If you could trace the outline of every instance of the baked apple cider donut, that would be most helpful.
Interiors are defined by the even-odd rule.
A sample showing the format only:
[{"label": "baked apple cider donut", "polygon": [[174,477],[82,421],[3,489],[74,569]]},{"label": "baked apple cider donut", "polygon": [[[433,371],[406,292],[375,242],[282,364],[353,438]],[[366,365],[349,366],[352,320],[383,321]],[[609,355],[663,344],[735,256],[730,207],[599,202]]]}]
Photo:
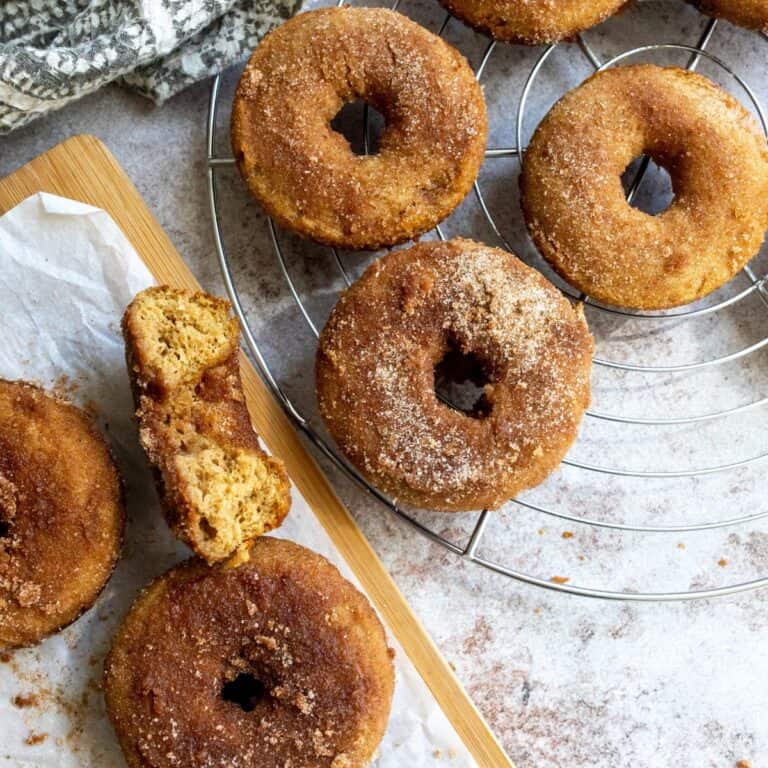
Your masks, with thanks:
[{"label": "baked apple cider donut", "polygon": [[[540,252],[568,282],[600,302],[639,309],[663,309],[689,303],[710,293],[732,278],[760,249],[768,224],[768,147],[757,122],[741,104],[706,77],[683,69],[635,64],[602,71],[563,97],[538,126],[525,154],[521,178],[522,204],[529,231]],[[669,172],[675,198],[666,210],[654,216],[632,207],[626,200],[620,177],[631,161],[646,154]]]},{"label": "baked apple cider donut", "polygon": [[235,567],[209,566],[197,558],[176,566],[152,584],[137,600],[117,634],[105,666],[105,693],[107,710],[130,768],[287,768],[363,768],[368,765],[386,729],[394,686],[394,666],[381,623],[366,599],[323,557],[291,542],[264,537],[252,543],[248,561]]},{"label": "baked apple cider donut", "polygon": [[154,470],[165,516],[173,532],[208,563],[219,562],[246,551],[248,541],[279,526],[290,508],[290,484],[281,460],[264,453],[250,419],[240,376],[239,355],[239,327],[228,302],[205,293],[156,285],[139,293],[127,308],[122,321],[128,371],[135,401],[141,443]]},{"label": "baked apple cider donut", "polygon": [[[320,243],[352,249],[372,249],[412,239],[435,226],[461,202],[476,178],[483,159],[487,130],[485,103],[479,86],[464,56],[440,38],[396,12],[381,9],[345,7],[315,10],[297,15],[269,34],[255,50],[241,77],[234,100],[232,115],[232,145],[238,168],[258,201],[280,224]],[[362,99],[383,114],[386,125],[376,154],[356,156],[347,140],[330,125],[345,103]]]},{"label": "baked apple cider donut", "polygon": [[563,39],[571,38],[578,33],[603,21],[627,4],[627,0],[440,0],[448,11],[467,24],[497,39],[509,42],[532,45],[556,42]]},{"label": "baked apple cider donut", "polygon": [[107,445],[85,412],[29,383],[0,380],[0,649],[32,645],[74,621],[93,604],[116,566],[122,539],[124,516],[122,485]]},{"label": "baked apple cider donut", "polygon": [[693,5],[698,8],[701,12],[717,18],[722,18],[744,27],[768,33],[768,0],[687,0]]},{"label": "baked apple cider donut", "polygon": [[[344,453],[372,483],[398,500],[420,507],[450,511],[496,508],[523,490],[538,484],[557,466],[575,438],[580,420],[589,400],[593,343],[580,307],[575,308],[545,278],[507,252],[459,238],[448,242],[427,242],[389,254],[370,266],[361,278],[342,295],[320,337],[316,363],[317,390],[322,417]],[[435,372],[452,357],[456,369],[476,364],[480,373],[462,373],[483,387],[481,399],[468,411],[452,407],[437,397]]]}]

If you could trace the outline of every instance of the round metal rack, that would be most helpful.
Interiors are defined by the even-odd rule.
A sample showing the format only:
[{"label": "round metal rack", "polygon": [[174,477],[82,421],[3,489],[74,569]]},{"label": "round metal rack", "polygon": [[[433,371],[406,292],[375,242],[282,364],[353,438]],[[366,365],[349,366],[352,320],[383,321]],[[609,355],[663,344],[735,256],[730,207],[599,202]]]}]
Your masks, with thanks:
[{"label": "round metal rack", "polygon": [[[560,592],[589,597],[636,601],[673,601],[729,595],[768,586],[768,576],[717,587],[675,591],[624,591],[583,586],[538,577],[482,556],[478,551],[492,513],[479,511],[467,540],[459,544],[434,530],[368,483],[288,396],[271,369],[247,317],[235,281],[229,253],[225,247],[220,208],[219,172],[234,165],[233,158],[216,155],[216,123],[220,97],[221,75],[212,82],[207,125],[207,176],[215,245],[225,286],[240,322],[246,345],[263,379],[287,414],[318,450],[394,515],[434,542],[458,556],[516,580]],[[686,54],[688,69],[695,70],[704,59],[717,67],[739,87],[768,135],[768,119],[755,93],[730,65],[707,50],[718,27],[718,20],[710,19],[696,45],[666,44],[644,45],[629,50],[602,62],[584,37],[579,35],[572,48],[580,52],[595,72],[652,53],[668,51]],[[563,286],[564,293],[611,317],[640,320],[645,324],[687,321],[706,316],[736,305],[750,296],[758,296],[768,313],[768,275],[760,276],[748,265],[742,270],[750,285],[737,293],[705,306],[692,306],[668,312],[636,312],[602,305]],[[739,526],[768,517],[768,505],[751,513],[703,522],[644,525],[588,518],[517,499],[511,503],[540,515],[598,529],[647,534],[695,532]],[[768,451],[737,460],[678,470],[644,471],[565,459],[563,465],[585,472],[631,478],[658,479],[693,478],[735,470],[768,459]],[[653,365],[594,357],[594,365],[602,368],[645,374],[682,374],[695,373],[740,360],[768,346],[768,336],[735,351],[702,360],[679,364]],[[671,417],[637,417],[591,409],[587,413],[587,419],[658,428],[705,424],[768,406],[768,395],[737,406],[687,416]],[[516,146],[487,148],[486,159],[515,158],[521,163],[525,144],[524,130],[530,97],[546,64],[559,45],[545,47],[524,82],[516,114]],[[268,225],[271,244],[288,288],[304,321],[316,339],[319,332],[292,276],[277,227],[270,218]],[[512,250],[489,208],[479,180],[474,185],[474,195],[482,214],[501,244]],[[627,200],[632,203],[649,166],[649,158],[644,157],[627,188]],[[475,73],[480,82],[484,77],[491,57],[500,44],[488,42]],[[354,280],[337,250],[331,249],[333,260],[346,286]],[[365,107],[363,133],[366,154],[369,148],[368,113]],[[442,36],[453,19],[447,14],[438,32]],[[440,225],[435,230],[437,238],[446,239]]]}]

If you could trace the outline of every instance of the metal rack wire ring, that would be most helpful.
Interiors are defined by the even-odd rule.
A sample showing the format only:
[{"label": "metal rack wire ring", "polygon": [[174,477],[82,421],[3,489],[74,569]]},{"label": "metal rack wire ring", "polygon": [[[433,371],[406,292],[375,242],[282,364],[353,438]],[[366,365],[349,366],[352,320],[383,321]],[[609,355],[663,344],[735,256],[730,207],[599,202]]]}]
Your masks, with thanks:
[{"label": "metal rack wire ring", "polygon": [[[385,508],[423,535],[454,554],[518,581],[568,594],[617,600],[644,601],[673,601],[724,596],[768,586],[768,576],[719,587],[681,591],[658,591],[638,592],[603,589],[544,579],[483,557],[477,552],[490,517],[486,510],[479,513],[467,541],[461,546],[426,526],[370,484],[293,403],[275,377],[251,327],[235,283],[230,257],[225,247],[220,215],[217,173],[223,168],[232,168],[233,158],[216,156],[216,122],[222,76],[215,77],[211,87],[207,126],[207,169],[209,198],[215,244],[224,284],[242,328],[246,344],[263,379],[283,409],[316,448]],[[753,89],[725,62],[706,50],[718,25],[717,19],[710,19],[696,45],[662,44],[640,46],[626,51],[603,63],[581,35],[575,43],[596,72],[629,59],[652,51],[673,50],[689,54],[688,68],[694,70],[704,58],[731,76],[748,97],[768,137],[768,119]],[[742,525],[768,517],[768,510],[698,523],[670,523],[663,525],[640,525],[595,519],[548,508],[516,498],[515,505],[540,514],[597,529],[643,533],[696,532]],[[566,294],[607,315],[659,322],[706,317],[757,294],[768,308],[768,276],[758,277],[748,265],[743,272],[751,284],[746,289],[706,307],[690,307],[670,312],[635,312],[602,305],[565,288]],[[645,471],[599,465],[567,459],[562,464],[584,472],[644,479],[694,478],[746,467],[768,458],[768,452],[712,466],[659,471]],[[768,404],[768,396],[724,409],[679,417],[643,417],[589,410],[586,418],[622,424],[666,427],[707,423],[757,409]],[[705,360],[664,365],[654,365],[594,358],[595,365],[608,369],[649,374],[693,373],[740,360],[768,346],[768,336],[739,350]],[[529,98],[537,79],[550,56],[559,46],[547,45],[526,78],[516,114],[517,147],[493,147],[486,150],[486,160],[515,156],[522,163],[524,152],[523,130]],[[290,273],[275,223],[270,218],[268,222],[270,240],[288,289],[312,335],[317,338],[319,332]],[[478,180],[474,185],[474,193],[482,213],[503,246],[512,249],[490,211]],[[644,158],[626,193],[631,203],[649,166],[649,158]],[[497,42],[489,42],[476,69],[477,80],[482,80]],[[331,249],[334,261],[346,286],[353,280],[338,250]],[[365,152],[369,153],[368,111],[365,107],[363,133]],[[438,32],[443,35],[452,18],[447,14]],[[439,225],[435,231],[438,238],[446,239]]]}]

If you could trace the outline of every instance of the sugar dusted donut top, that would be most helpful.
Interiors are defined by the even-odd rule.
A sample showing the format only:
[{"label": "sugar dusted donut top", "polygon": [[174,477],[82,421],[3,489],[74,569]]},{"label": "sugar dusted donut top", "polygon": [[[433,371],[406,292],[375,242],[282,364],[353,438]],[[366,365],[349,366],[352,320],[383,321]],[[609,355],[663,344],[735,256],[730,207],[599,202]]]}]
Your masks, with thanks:
[{"label": "sugar dusted donut top", "polygon": [[[263,536],[250,546],[250,560],[236,567],[208,566],[196,558],[176,566],[152,584],[137,600],[117,634],[105,666],[105,695],[108,712],[130,768],[286,768],[366,768],[386,728],[394,685],[394,669],[383,628],[367,600],[324,557],[291,542]],[[242,686],[240,695],[235,695],[232,686]]]},{"label": "sugar dusted donut top", "polygon": [[768,33],[768,0],[687,0],[702,12],[717,18],[724,18],[738,25]]},{"label": "sugar dusted donut top", "polygon": [[[702,75],[672,67],[633,65],[609,69],[595,75],[563,97],[540,123],[526,151],[521,178],[522,202],[528,228],[537,247],[567,281],[594,298],[607,303],[642,309],[660,309],[688,303],[713,291],[734,276],[760,250],[768,224],[768,146],[758,123],[738,101]],[[654,217],[626,203],[620,176],[632,160],[647,153],[669,171],[675,196],[669,208]]]},{"label": "sugar dusted donut top", "polygon": [[[454,511],[498,506],[520,491],[539,483],[560,461],[576,435],[581,416],[588,403],[593,343],[580,308],[575,309],[546,279],[507,252],[461,239],[445,242],[420,243],[408,250],[392,252],[372,265],[340,299],[320,337],[316,369],[320,410],[330,431],[348,457],[376,485],[399,500],[418,506]],[[487,415],[477,419],[440,401],[435,392],[435,368],[451,345],[480,359],[486,376]]]},{"label": "sugar dusted donut top", "polygon": [[[237,164],[252,193],[279,223],[321,243],[351,248],[373,248],[407,240],[433,227],[464,198],[476,176],[483,159],[487,129],[484,98],[470,67],[461,54],[437,36],[398,13],[381,9],[348,7],[316,10],[300,14],[269,34],[256,49],[242,75],[234,101],[232,117],[232,143]],[[329,125],[344,104],[358,98],[364,99],[383,115],[387,124],[375,155],[355,156],[346,139]]]},{"label": "sugar dusted donut top", "polygon": [[121,482],[106,443],[85,413],[36,386],[20,381],[0,381],[0,649],[33,644],[75,620],[94,603],[117,562],[122,538],[124,515]]},{"label": "sugar dusted donut top", "polygon": [[534,45],[556,42],[574,35],[603,21],[626,4],[628,0],[441,0],[444,6],[455,16],[470,25],[498,39],[510,42]]}]

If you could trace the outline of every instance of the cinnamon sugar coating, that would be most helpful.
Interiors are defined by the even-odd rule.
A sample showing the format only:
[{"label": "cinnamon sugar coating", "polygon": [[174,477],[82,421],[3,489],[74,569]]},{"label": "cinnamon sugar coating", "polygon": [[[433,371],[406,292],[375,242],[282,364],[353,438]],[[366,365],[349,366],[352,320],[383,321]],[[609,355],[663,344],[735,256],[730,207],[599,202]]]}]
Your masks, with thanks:
[{"label": "cinnamon sugar coating", "polygon": [[[670,308],[701,298],[731,279],[760,250],[768,224],[768,147],[756,121],[741,104],[708,79],[691,71],[648,65],[634,65],[605,70],[564,96],[538,126],[525,155],[521,183],[523,209],[530,234],[540,251],[569,283],[601,302],[641,309]],[[647,153],[670,173],[675,196],[669,208],[654,217],[627,204],[620,177],[631,161]]]},{"label": "cinnamon sugar coating", "polygon": [[[292,542],[266,537],[252,543],[249,562],[235,567],[208,567],[197,558],[178,565],[154,582],[137,600],[117,634],[105,666],[105,690],[107,709],[130,768],[207,768],[214,765],[235,768],[363,768],[370,761],[386,728],[394,685],[394,669],[383,628],[367,600],[326,559]],[[249,675],[260,684],[245,708],[222,695],[227,684]]]},{"label": "cinnamon sugar coating", "polygon": [[698,8],[701,12],[717,18],[727,19],[733,23],[744,27],[768,33],[768,0],[687,0],[693,5]]},{"label": "cinnamon sugar coating", "polygon": [[86,415],[76,407],[46,393],[43,389],[25,382],[0,380],[0,649],[30,645],[71,623],[93,604],[111,574],[119,556],[124,520],[121,482],[106,443]]},{"label": "cinnamon sugar coating", "polygon": [[[440,38],[396,12],[379,8],[325,8],[300,14],[270,33],[257,47],[241,76],[232,110],[232,146],[239,169],[254,196],[280,224],[318,242],[353,249],[376,248],[408,240],[432,228],[461,202],[476,178],[483,159],[487,131],[486,112],[482,92],[465,58]],[[361,98],[385,116],[386,126],[375,155],[355,156],[346,139],[331,128],[331,122],[345,103]]]},{"label": "cinnamon sugar coating", "polygon": [[578,33],[603,21],[627,4],[628,0],[439,0],[449,12],[467,24],[497,39],[515,43],[534,45],[549,43],[572,37]]},{"label": "cinnamon sugar coating", "polygon": [[[409,249],[390,253],[369,267],[360,280],[342,295],[320,337],[316,363],[317,391],[321,414],[341,449],[371,482],[397,500],[421,507],[452,511],[495,508],[523,490],[539,483],[556,467],[575,438],[583,412],[589,401],[592,340],[580,307],[574,308],[545,278],[507,252],[467,240],[421,243]],[[435,389],[435,368],[451,346],[480,360],[486,380],[483,415],[477,418],[439,401]]]}]

